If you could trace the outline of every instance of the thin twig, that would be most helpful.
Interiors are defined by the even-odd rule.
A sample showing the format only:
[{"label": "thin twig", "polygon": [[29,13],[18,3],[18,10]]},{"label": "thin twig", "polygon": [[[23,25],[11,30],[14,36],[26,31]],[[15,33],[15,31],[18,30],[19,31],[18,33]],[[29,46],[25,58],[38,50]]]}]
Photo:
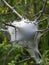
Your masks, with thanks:
[{"label": "thin twig", "polygon": [[[29,57],[25,59],[17,62],[16,61],[15,59],[15,63],[21,63],[29,60],[34,57]],[[15,48],[12,48],[8,53],[5,59],[6,62],[7,58],[9,55]],[[37,65],[39,64],[34,64]],[[4,63],[5,63],[5,62],[4,61]]]},{"label": "thin twig", "polygon": [[16,31],[16,29],[20,30],[20,28],[13,25],[12,24],[3,22],[4,25],[14,27],[15,29],[15,33]]},{"label": "thin twig", "polygon": [[43,36],[43,35],[49,31],[48,29],[47,31],[45,31],[41,34],[39,34],[39,38]]},{"label": "thin twig", "polygon": [[46,7],[47,1],[48,0],[45,0],[45,2],[41,11],[40,10],[40,14],[35,20],[37,23],[38,21],[41,16],[42,14],[43,16],[43,13]]},{"label": "thin twig", "polygon": [[48,17],[44,18],[44,19],[39,21],[39,22],[36,23],[40,24],[39,23],[48,19]]},{"label": "thin twig", "polygon": [[15,26],[9,23],[3,22],[2,23],[6,26],[10,26],[16,28]]},{"label": "thin twig", "polygon": [[[21,61],[16,62],[15,60],[15,65],[17,63],[21,63],[29,60],[34,57],[30,57]],[[35,63],[34,63],[33,65],[40,65]]]},{"label": "thin twig", "polygon": [[2,29],[0,29],[0,32],[4,31],[2,32],[8,32],[8,30]]},{"label": "thin twig", "polygon": [[31,59],[31,57],[28,58],[17,62],[15,63],[21,63],[25,61],[27,61]]},{"label": "thin twig", "polygon": [[49,14],[45,14],[45,13],[42,15],[49,17]]},{"label": "thin twig", "polygon": [[49,31],[49,30],[48,30],[44,32],[39,36],[41,37],[46,33]]},{"label": "thin twig", "polygon": [[43,32],[48,31],[49,31],[49,28],[47,28],[45,29],[36,31],[41,33]]},{"label": "thin twig", "polygon": [[8,58],[7,58],[9,55],[15,48],[11,47],[13,48],[11,49],[10,50],[7,54],[4,60],[4,65],[5,65],[5,63]]},{"label": "thin twig", "polygon": [[2,0],[12,11],[22,19],[23,17],[11,6],[4,0]]},{"label": "thin twig", "polygon": [[40,10],[39,12],[33,15],[32,17],[38,16],[41,12]]}]

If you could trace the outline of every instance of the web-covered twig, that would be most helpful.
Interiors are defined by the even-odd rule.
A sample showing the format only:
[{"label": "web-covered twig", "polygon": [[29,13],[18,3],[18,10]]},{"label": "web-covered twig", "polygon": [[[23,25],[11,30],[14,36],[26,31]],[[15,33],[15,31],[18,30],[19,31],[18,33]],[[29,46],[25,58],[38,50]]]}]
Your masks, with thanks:
[{"label": "web-covered twig", "polygon": [[14,27],[15,29],[15,26],[10,24],[10,23],[3,22],[3,25],[8,26]]},{"label": "web-covered twig", "polygon": [[11,6],[4,0],[2,0],[12,11],[22,19],[23,17]]},{"label": "web-covered twig", "polygon": [[17,27],[9,23],[3,22],[2,21],[3,25],[8,26],[14,27],[15,29],[19,29],[20,31],[19,27]]},{"label": "web-covered twig", "polygon": [[4,29],[0,29],[0,32],[4,31],[2,32],[8,32],[8,30]]},{"label": "web-covered twig", "polygon": [[36,32],[42,32],[40,33],[47,31],[49,31],[49,28],[45,28],[47,29],[39,30]]}]

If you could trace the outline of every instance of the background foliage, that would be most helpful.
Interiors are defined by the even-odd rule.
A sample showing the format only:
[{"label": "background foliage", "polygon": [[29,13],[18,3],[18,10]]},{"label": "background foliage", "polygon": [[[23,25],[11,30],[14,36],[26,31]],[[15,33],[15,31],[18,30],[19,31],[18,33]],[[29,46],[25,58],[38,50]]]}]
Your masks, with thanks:
[{"label": "background foliage", "polygon": [[[11,46],[13,45],[9,42],[11,41],[7,39],[6,36],[5,34],[4,36],[5,32],[0,32],[0,65],[33,65],[31,64],[35,63],[33,59],[31,59],[27,61],[21,63],[17,63],[20,61],[26,58],[30,57],[29,53],[23,48],[20,46],[16,44],[17,45]],[[30,19],[28,20],[33,20],[38,16],[34,17],[33,16],[33,15],[39,12],[42,8],[44,1],[45,0],[7,0],[8,3],[16,9],[16,11],[17,11],[24,17]],[[39,49],[43,57],[41,60],[42,61],[41,65],[49,65],[49,32],[46,33],[46,34],[41,37],[39,44]],[[2,22],[10,22],[11,20],[11,22],[15,20],[20,20],[20,18],[16,15],[4,4],[2,0],[0,0],[0,29],[1,27],[4,28],[2,25]],[[42,19],[48,17],[49,17],[49,0],[47,2],[47,3],[44,13],[43,17],[42,15],[40,19]],[[48,23],[47,23],[49,20],[49,18],[46,19],[48,20],[43,21],[39,24],[39,28],[42,29],[46,28],[46,27]]]}]

